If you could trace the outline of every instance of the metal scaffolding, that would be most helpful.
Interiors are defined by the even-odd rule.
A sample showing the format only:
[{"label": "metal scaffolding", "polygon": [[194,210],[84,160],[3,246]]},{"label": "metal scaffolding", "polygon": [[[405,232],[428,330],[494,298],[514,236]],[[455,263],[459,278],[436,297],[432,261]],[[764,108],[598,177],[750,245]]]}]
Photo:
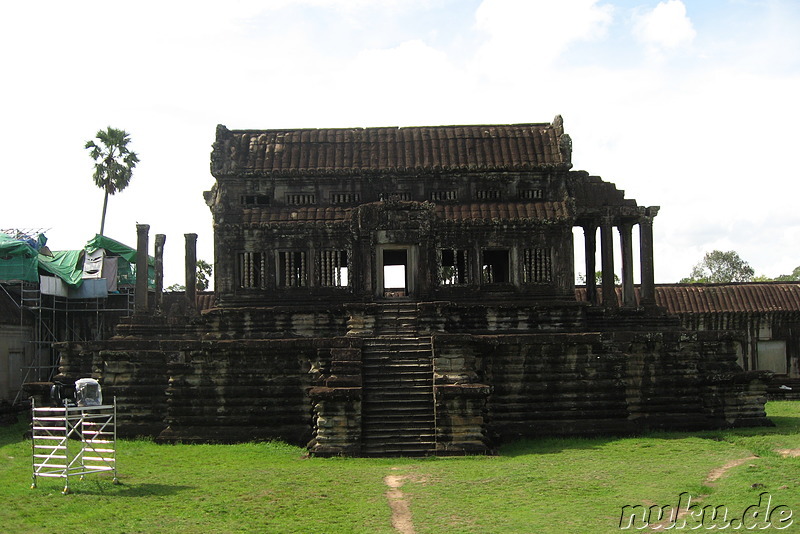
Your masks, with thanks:
[{"label": "metal scaffolding", "polygon": [[113,474],[113,483],[118,484],[116,460],[116,397],[110,405],[87,406],[37,407],[32,400],[32,488],[37,488],[37,477],[63,478],[65,482],[62,494],[70,494],[70,478],[76,476],[82,479],[87,474],[108,472]]},{"label": "metal scaffolding", "polygon": [[[58,355],[54,345],[61,342],[83,342],[108,338],[116,321],[109,316],[116,318],[133,313],[133,287],[121,287],[119,292],[102,297],[86,298],[72,298],[43,293],[39,284],[16,281],[0,283],[0,289],[16,304],[20,312],[20,326],[31,326],[33,335],[27,342],[31,347],[20,371],[20,383],[51,381],[58,371]],[[13,400],[15,404],[21,400],[22,392],[21,387]]]}]

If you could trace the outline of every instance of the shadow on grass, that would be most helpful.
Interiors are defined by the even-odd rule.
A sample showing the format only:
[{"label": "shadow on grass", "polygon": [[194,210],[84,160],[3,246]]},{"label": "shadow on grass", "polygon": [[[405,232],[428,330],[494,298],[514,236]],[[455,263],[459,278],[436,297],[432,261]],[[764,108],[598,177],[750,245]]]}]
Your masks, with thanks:
[{"label": "shadow on grass", "polygon": [[31,428],[30,421],[20,416],[17,423],[6,426],[0,426],[0,447],[5,446],[24,441],[26,439],[25,435],[30,432]]},{"label": "shadow on grass", "polygon": [[151,483],[135,484],[130,485],[124,484],[114,485],[107,483],[85,481],[70,483],[70,490],[72,494],[81,495],[89,495],[111,497],[134,498],[172,496],[187,490],[196,489],[192,486],[182,485],[150,484]]},{"label": "shadow on grass", "polygon": [[586,449],[596,449],[625,436],[599,436],[595,437],[551,437],[535,439],[523,439],[504,444],[500,448],[498,452],[498,456],[509,457],[515,457],[527,455],[557,454],[565,450]]},{"label": "shadow on grass", "polygon": [[791,404],[795,401],[783,401],[780,414],[796,410],[797,415],[768,415],[774,426],[743,427],[693,431],[664,431],[660,430],[644,431],[640,433],[624,435],[601,435],[586,437],[549,437],[522,439],[504,444],[500,447],[498,455],[505,457],[515,457],[533,454],[555,454],[564,450],[585,449],[595,449],[618,440],[630,438],[650,438],[664,440],[678,440],[692,437],[717,441],[733,442],[737,437],[772,436],[788,436],[800,433],[800,403]]}]

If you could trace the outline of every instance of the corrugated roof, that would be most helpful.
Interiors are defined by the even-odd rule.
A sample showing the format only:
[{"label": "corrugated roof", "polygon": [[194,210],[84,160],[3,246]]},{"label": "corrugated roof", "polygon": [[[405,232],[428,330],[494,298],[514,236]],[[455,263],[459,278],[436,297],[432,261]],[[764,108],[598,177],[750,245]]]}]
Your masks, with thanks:
[{"label": "corrugated roof", "polygon": [[[800,311],[800,282],[756,282],[752,283],[708,284],[685,284],[655,285],[656,304],[666,308],[670,314],[724,313],[722,312],[762,313],[780,311]],[[576,291],[576,298],[580,301],[586,301],[586,289],[580,286]],[[616,289],[618,300],[621,304],[621,287]],[[638,302],[639,286],[635,290]],[[598,286],[598,293],[603,293]]]},{"label": "corrugated roof", "polygon": [[561,120],[559,116],[553,123],[456,126],[265,130],[228,130],[222,126],[218,127],[212,162],[212,171],[215,175],[230,173],[294,173],[315,174],[405,170],[512,169],[525,170],[535,168],[570,167],[570,140],[564,134]]}]

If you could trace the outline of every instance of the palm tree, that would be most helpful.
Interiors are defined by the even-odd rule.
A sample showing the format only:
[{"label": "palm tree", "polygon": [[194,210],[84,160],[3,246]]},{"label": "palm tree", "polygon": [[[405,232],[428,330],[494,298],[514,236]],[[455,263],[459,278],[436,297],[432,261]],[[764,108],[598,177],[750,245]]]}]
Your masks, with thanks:
[{"label": "palm tree", "polygon": [[139,160],[137,154],[129,150],[127,146],[130,141],[129,134],[123,130],[114,129],[109,126],[106,131],[100,130],[95,134],[100,146],[93,140],[88,141],[85,146],[86,150],[92,148],[91,155],[95,162],[95,170],[93,176],[95,184],[105,191],[101,222],[100,235],[103,235],[107,208],[108,196],[125,189],[128,185],[132,176],[132,172]]}]

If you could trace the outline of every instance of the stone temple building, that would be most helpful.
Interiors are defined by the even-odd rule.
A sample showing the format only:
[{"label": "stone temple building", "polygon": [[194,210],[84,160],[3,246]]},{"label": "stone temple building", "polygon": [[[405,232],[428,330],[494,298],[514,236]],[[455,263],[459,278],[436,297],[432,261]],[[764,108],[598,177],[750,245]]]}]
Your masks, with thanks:
[{"label": "stone temple building", "polygon": [[[571,166],[572,143],[559,116],[551,123],[502,125],[276,130],[231,130],[218,126],[210,166],[216,182],[204,195],[214,220],[215,303],[210,309],[181,321],[141,309],[109,341],[62,346],[62,376],[93,375],[119,400],[121,428],[170,440],[282,439],[305,444],[317,455],[455,454],[488,452],[514,438],[548,435],[628,433],[648,429],[697,429],[766,424],[764,397],[768,371],[743,371],[736,363],[736,333],[727,331],[688,332],[656,305],[653,269],[653,222],[659,207],[640,206],[612,184]],[[583,248],[586,273],[603,272],[600,285],[590,275],[581,301],[575,298],[575,246]],[[621,295],[617,298],[614,275],[615,246],[621,259]]]}]

